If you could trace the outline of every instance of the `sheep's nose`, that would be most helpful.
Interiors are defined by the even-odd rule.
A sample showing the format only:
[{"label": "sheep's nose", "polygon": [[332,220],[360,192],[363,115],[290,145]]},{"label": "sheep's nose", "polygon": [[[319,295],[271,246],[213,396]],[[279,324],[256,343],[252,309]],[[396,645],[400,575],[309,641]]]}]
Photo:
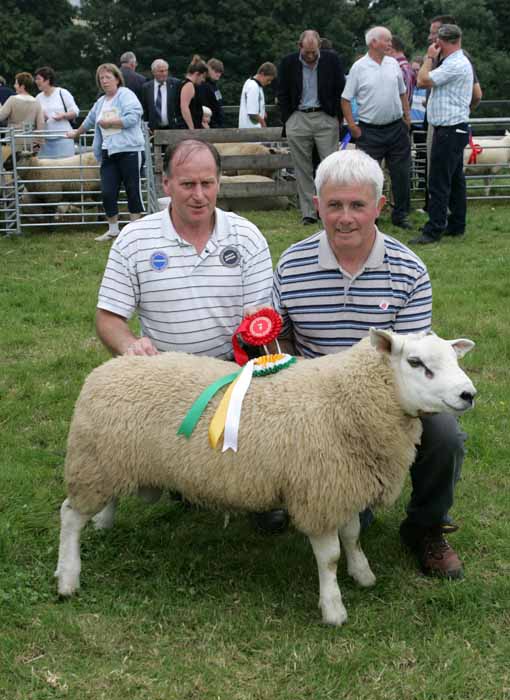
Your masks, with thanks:
[{"label": "sheep's nose", "polygon": [[475,393],[465,391],[460,394],[460,398],[464,401],[471,405],[473,404]]}]

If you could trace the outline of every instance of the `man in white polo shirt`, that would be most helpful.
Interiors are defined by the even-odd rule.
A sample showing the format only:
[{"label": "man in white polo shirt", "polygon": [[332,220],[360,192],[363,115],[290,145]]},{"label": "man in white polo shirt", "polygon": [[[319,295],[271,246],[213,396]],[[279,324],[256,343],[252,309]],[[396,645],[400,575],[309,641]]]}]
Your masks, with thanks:
[{"label": "man in white polo shirt", "polygon": [[[169,350],[202,354],[227,359],[232,359],[232,334],[243,318],[246,308],[264,304],[270,299],[272,268],[267,242],[255,225],[240,216],[215,208],[219,187],[220,161],[216,149],[203,141],[185,140],[167,150],[164,161],[163,190],[172,199],[168,209],[139,219],[135,225],[127,225],[113,244],[100,290],[97,314],[97,329],[100,339],[115,354],[150,355]],[[142,337],[137,337],[130,329],[127,322],[136,311],[142,327]]]},{"label": "man in white polo shirt", "polygon": [[[392,34],[386,27],[374,27],[367,32],[365,36],[368,52],[351,67],[342,96],[342,110],[356,147],[364,151],[380,162],[384,159],[390,174],[394,203],[392,214],[392,223],[396,226],[405,229],[413,228],[408,219],[410,208],[410,177],[411,153],[409,132],[410,126],[410,109],[405,85],[399,63],[389,54],[392,49]],[[353,118],[351,102],[355,98],[357,103],[359,112],[359,120],[357,125]]]},{"label": "man in white polo shirt", "polygon": [[[268,304],[271,295],[272,265],[267,242],[256,226],[242,217],[216,208],[220,177],[220,157],[214,146],[205,142],[189,139],[167,149],[164,160],[163,189],[172,201],[166,210],[142,218],[125,227],[112,246],[100,290],[96,316],[96,328],[99,337],[113,354],[152,355],[171,350],[232,359],[232,336],[249,308]],[[256,524],[267,532],[279,532],[286,526],[287,516],[282,510],[257,515]],[[141,323],[143,334],[139,337],[129,329],[128,320],[136,313]]]},{"label": "man in white polo shirt", "polygon": [[[273,306],[283,317],[282,344],[286,338],[289,345],[285,349],[305,357],[314,357],[343,351],[367,335],[371,326],[405,333],[430,330],[432,299],[430,282],[426,266],[409,248],[377,229],[375,222],[386,199],[382,196],[383,174],[377,162],[362,151],[352,150],[331,154],[319,166],[315,180],[318,196],[314,199],[325,229],[293,245],[282,255],[275,271],[273,291]],[[448,514],[454,500],[454,487],[463,461],[465,436],[453,415],[439,414],[422,418],[423,434],[415,462],[411,467],[412,491],[406,518],[400,526],[401,540],[417,557],[423,574],[448,578],[462,578],[462,563],[443,535],[456,529]],[[364,512],[362,519],[371,513]]]}]

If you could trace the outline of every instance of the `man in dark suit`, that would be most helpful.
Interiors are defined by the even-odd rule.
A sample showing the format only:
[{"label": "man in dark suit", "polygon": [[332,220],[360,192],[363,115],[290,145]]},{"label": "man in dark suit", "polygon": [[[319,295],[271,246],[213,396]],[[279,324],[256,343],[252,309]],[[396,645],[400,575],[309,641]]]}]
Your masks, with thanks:
[{"label": "man in dark suit", "polygon": [[142,87],[146,82],[146,77],[141,74],[136,72],[135,70],[137,66],[137,60],[135,54],[131,51],[127,51],[120,56],[120,69],[124,79],[125,86],[133,91],[141,102]]},{"label": "man in dark suit", "polygon": [[179,79],[169,77],[169,67],[167,62],[162,59],[157,59],[151,64],[151,69],[154,79],[148,82],[143,86],[142,95],[142,105],[144,109],[144,120],[148,122],[150,130],[161,129],[173,129],[177,128],[176,119],[176,110],[177,89],[180,83]]},{"label": "man in dark suit", "polygon": [[282,59],[278,73],[278,101],[295,169],[300,207],[304,224],[313,224],[317,222],[317,214],[313,202],[314,190],[312,153],[315,144],[321,160],[338,149],[341,115],[341,96],[345,82],[344,70],[339,56],[334,51],[320,51],[320,35],[314,30],[305,30],[299,40],[299,51],[288,55]]}]

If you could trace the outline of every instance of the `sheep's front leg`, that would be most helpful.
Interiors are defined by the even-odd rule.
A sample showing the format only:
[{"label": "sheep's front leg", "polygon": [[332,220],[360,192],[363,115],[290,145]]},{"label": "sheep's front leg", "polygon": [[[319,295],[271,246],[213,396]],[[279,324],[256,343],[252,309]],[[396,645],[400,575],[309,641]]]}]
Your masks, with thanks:
[{"label": "sheep's front leg", "polygon": [[318,567],[320,591],[319,606],[322,612],[323,622],[330,625],[341,626],[347,619],[347,612],[342,602],[341,594],[337,580],[337,566],[340,555],[340,545],[336,529],[328,533],[318,536],[310,536],[309,538],[314,552]]},{"label": "sheep's front leg", "polygon": [[69,596],[76,592],[79,588],[79,581],[81,565],[80,554],[80,534],[82,529],[90,518],[90,516],[82,514],[71,506],[68,498],[63,503],[60,510],[61,520],[61,526],[58,563],[55,575],[58,579],[58,593],[63,596]]},{"label": "sheep's front leg", "polygon": [[357,512],[348,522],[339,528],[340,537],[345,553],[347,561],[347,569],[350,576],[359,584],[364,587],[375,585],[376,579],[370,568],[368,561],[361,547],[359,538],[360,532],[360,526],[359,515]]}]

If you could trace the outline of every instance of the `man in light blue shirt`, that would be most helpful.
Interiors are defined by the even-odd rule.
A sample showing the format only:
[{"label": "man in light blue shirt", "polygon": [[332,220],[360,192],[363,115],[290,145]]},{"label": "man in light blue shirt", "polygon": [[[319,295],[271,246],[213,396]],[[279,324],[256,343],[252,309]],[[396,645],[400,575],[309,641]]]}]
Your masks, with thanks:
[{"label": "man in light blue shirt", "polygon": [[[461,48],[462,32],[456,24],[445,24],[439,28],[436,42],[430,45],[417,77],[418,87],[432,88],[427,107],[428,120],[434,129],[430,162],[428,220],[421,235],[409,242],[416,244],[426,244],[438,242],[443,235],[460,236],[464,235],[466,223],[466,189],[463,168],[463,151],[468,142],[469,114],[473,90],[473,69]],[[441,65],[433,69],[434,62],[440,53],[443,58]]]}]

